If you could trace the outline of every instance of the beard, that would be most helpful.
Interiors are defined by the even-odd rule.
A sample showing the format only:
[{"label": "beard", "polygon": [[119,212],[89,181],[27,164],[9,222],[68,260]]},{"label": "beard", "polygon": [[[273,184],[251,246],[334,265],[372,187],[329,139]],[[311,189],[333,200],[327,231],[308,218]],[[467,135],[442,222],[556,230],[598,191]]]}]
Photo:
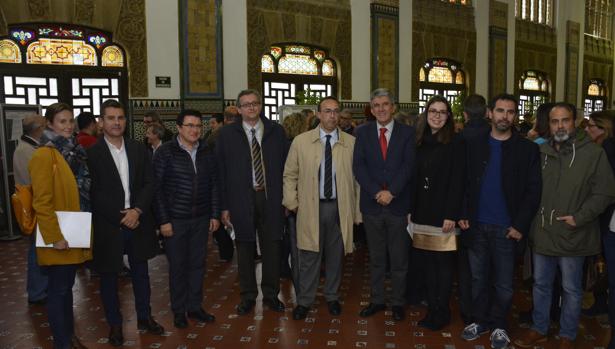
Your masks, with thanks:
[{"label": "beard", "polygon": [[498,131],[502,132],[506,132],[507,131],[511,128],[512,124],[509,122],[505,120],[501,120],[495,123],[495,127]]},{"label": "beard", "polygon": [[570,137],[569,133],[565,130],[558,130],[554,133],[553,137],[554,141],[558,143],[562,143],[568,140]]}]

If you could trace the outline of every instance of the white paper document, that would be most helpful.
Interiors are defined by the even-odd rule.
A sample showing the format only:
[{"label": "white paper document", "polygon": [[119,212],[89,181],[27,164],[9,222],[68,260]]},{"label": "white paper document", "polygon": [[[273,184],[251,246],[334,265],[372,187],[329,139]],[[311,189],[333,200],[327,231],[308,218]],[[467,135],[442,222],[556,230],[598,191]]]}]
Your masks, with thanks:
[{"label": "white paper document", "polygon": [[[91,226],[92,216],[91,212],[80,212],[56,211],[56,213],[61,231],[70,248],[91,248]],[[36,247],[53,247],[53,244],[45,244],[40,231],[39,225],[37,223],[36,240]]]}]

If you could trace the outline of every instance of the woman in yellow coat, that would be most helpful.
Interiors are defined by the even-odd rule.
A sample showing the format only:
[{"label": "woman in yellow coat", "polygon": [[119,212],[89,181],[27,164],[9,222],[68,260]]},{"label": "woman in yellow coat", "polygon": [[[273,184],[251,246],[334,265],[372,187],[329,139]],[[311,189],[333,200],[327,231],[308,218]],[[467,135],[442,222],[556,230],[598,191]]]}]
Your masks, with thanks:
[{"label": "woman in yellow coat", "polygon": [[46,244],[53,244],[53,247],[37,248],[38,263],[46,269],[49,279],[47,294],[48,319],[54,339],[54,348],[85,348],[74,334],[73,307],[72,289],[77,268],[82,263],[92,258],[91,249],[71,248],[59,228],[56,211],[89,211],[89,185],[90,181],[86,163],[86,154],[83,148],[76,143],[73,137],[74,121],[72,109],[68,104],[56,103],[47,107],[45,116],[48,125],[41,140],[41,145],[34,153],[29,165],[29,171],[32,179],[33,205],[42,237]]}]

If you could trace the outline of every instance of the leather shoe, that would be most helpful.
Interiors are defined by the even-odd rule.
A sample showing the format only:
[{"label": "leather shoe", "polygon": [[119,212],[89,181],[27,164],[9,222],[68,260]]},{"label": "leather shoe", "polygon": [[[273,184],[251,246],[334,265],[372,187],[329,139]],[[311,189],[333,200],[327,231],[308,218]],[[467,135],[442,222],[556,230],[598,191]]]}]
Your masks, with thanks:
[{"label": "leather shoe", "polygon": [[36,300],[28,300],[28,304],[30,305],[37,306],[41,306],[46,305],[47,301],[47,297],[43,297],[43,298]]},{"label": "leather shoe", "polygon": [[327,305],[329,313],[334,316],[337,316],[341,314],[341,306],[339,302],[340,301],[334,300],[336,301],[331,301],[327,302]]},{"label": "leather shoe", "polygon": [[378,312],[382,311],[386,309],[386,306],[383,304],[378,304],[370,303],[368,306],[362,309],[359,315],[362,317],[368,317],[373,315]]},{"label": "leather shoe", "polygon": [[123,335],[122,326],[120,325],[111,325],[108,339],[110,344],[113,346],[118,347],[123,345],[124,339]]},{"label": "leather shoe", "polygon": [[266,305],[270,308],[268,309],[278,312],[284,312],[285,310],[285,306],[279,299],[275,298],[271,299],[264,299],[262,303]]},{"label": "leather shoe", "polygon": [[210,323],[215,321],[215,316],[206,312],[202,309],[200,309],[192,312],[188,312],[187,315],[188,317],[200,322]]},{"label": "leather shoe", "polygon": [[255,305],[255,301],[251,300],[243,300],[236,306],[236,311],[238,315],[245,315],[251,312]]},{"label": "leather shoe", "polygon": [[187,328],[188,326],[187,318],[186,317],[184,313],[175,313],[174,316],[174,326],[177,328]]},{"label": "leather shoe", "polygon": [[137,324],[137,326],[138,330],[142,330],[155,335],[160,335],[164,334],[164,328],[151,317],[151,316],[147,319],[138,319]]},{"label": "leather shoe", "polygon": [[79,339],[74,334],[73,337],[71,339],[71,348],[74,349],[87,349],[87,347],[81,343]]},{"label": "leather shoe", "polygon": [[405,317],[405,311],[403,307],[401,306],[394,306],[392,307],[392,311],[393,319],[396,321],[403,321]]},{"label": "leather shoe", "polygon": [[307,307],[301,305],[297,305],[293,311],[293,319],[296,320],[301,320],[306,318],[308,313],[310,309]]}]

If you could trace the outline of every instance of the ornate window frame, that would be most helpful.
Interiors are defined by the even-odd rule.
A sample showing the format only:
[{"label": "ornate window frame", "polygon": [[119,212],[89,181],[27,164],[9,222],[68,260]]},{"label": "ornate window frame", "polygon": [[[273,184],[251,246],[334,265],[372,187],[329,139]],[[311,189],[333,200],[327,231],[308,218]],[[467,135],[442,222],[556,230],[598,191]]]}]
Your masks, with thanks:
[{"label": "ornate window frame", "polygon": [[608,93],[607,86],[604,80],[599,78],[595,78],[587,81],[587,83],[584,89],[583,105],[584,111],[584,116],[587,117],[594,111],[601,111],[605,109],[607,104],[607,99]]},{"label": "ornate window frame", "polygon": [[519,115],[522,120],[526,114],[531,114],[533,115],[539,105],[549,101],[550,99],[552,84],[546,73],[538,70],[531,69],[523,71],[518,81]]},{"label": "ornate window frame", "polygon": [[456,97],[467,90],[467,74],[463,71],[461,63],[451,59],[443,57],[434,57],[425,61],[418,71],[419,85],[419,111],[423,110],[428,99],[432,96],[437,94],[442,95],[452,103]]},{"label": "ornate window frame", "polygon": [[523,20],[551,27],[553,24],[554,0],[515,0],[515,17],[520,20]]}]

